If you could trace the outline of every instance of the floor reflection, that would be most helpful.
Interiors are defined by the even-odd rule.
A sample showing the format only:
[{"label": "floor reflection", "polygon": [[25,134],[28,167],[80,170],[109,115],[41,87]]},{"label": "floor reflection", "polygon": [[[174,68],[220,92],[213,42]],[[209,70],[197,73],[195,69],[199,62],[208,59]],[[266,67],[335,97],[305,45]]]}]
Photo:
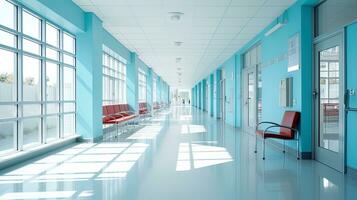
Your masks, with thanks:
[{"label": "floor reflection", "polygon": [[175,199],[214,200],[218,199],[231,200],[239,199],[246,200],[270,199],[279,200],[304,200],[321,199],[325,200],[354,199],[357,195],[357,181],[315,161],[305,160],[297,161],[294,157],[267,146],[268,159],[264,161],[253,152],[255,142],[254,137],[215,120],[203,112],[188,106],[173,107],[169,111],[162,112],[132,131],[117,138],[110,138],[106,141],[99,143],[81,143],[21,164],[5,171],[0,172],[0,199],[85,199],[104,200],[119,199],[138,200]]}]

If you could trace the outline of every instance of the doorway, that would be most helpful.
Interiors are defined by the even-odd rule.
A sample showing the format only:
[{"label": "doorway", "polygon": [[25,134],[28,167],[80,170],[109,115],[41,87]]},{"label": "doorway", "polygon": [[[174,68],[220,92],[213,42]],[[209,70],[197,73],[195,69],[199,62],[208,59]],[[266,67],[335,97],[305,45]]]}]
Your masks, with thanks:
[{"label": "doorway", "polygon": [[314,46],[315,64],[314,99],[315,137],[315,159],[320,162],[325,164],[341,172],[345,172],[345,138],[345,108],[344,101],[345,97],[344,48],[344,41],[343,32],[341,32],[319,42]]},{"label": "doorway", "polygon": [[204,111],[208,112],[208,106],[210,105],[209,98],[208,98],[210,94],[209,93],[209,84],[206,83],[205,86],[205,100]]},{"label": "doorway", "polygon": [[223,123],[225,121],[226,111],[226,105],[225,107],[226,97],[225,90],[226,86],[225,83],[226,85],[225,79],[223,78],[224,76],[222,75],[222,78],[220,82],[220,117]]},{"label": "doorway", "polygon": [[253,133],[256,125],[257,119],[257,108],[256,103],[257,97],[256,99],[257,94],[256,89],[257,89],[256,82],[256,68],[254,67],[250,67],[252,68],[244,69],[243,75],[244,73],[244,77],[243,79],[244,83],[243,85],[244,87],[243,92],[244,90],[243,113],[244,117],[243,118],[243,124],[244,130],[250,133]]}]

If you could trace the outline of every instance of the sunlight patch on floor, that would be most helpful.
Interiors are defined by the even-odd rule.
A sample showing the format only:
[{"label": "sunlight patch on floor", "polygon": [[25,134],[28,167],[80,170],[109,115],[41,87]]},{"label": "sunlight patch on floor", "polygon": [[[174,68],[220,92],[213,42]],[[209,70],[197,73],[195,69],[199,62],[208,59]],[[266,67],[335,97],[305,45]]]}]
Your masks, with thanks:
[{"label": "sunlight patch on floor", "polygon": [[198,144],[186,143],[180,143],[179,145],[178,156],[176,166],[176,171],[189,171],[189,170],[212,166],[230,162],[234,160],[225,147],[211,146]]},{"label": "sunlight patch on floor", "polygon": [[203,133],[207,132],[206,128],[202,125],[196,125],[191,124],[187,125],[182,125],[181,128],[181,134],[196,134]]}]

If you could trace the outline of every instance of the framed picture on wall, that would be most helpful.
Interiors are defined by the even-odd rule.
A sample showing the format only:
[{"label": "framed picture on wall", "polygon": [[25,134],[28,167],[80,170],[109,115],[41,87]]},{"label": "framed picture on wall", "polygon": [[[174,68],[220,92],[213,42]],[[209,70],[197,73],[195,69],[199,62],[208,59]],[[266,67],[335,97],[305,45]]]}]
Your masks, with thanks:
[{"label": "framed picture on wall", "polygon": [[300,54],[299,45],[300,47],[299,34],[297,33],[288,39],[288,72],[291,72],[296,71],[300,69]]}]

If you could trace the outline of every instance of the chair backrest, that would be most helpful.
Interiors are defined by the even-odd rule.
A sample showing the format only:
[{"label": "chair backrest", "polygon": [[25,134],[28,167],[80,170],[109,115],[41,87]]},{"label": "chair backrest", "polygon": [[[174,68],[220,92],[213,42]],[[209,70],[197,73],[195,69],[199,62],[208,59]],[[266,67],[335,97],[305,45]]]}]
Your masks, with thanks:
[{"label": "chair backrest", "polygon": [[119,104],[115,104],[117,105],[114,105],[114,109],[115,113],[119,113],[120,112],[120,108]]},{"label": "chair backrest", "polygon": [[147,109],[147,103],[146,102],[143,102],[139,103],[139,109]]},{"label": "chair backrest", "polygon": [[102,106],[102,112],[104,116],[108,115],[107,108],[107,106]]},{"label": "chair backrest", "polygon": [[[298,127],[299,122],[300,118],[300,112],[292,111],[285,111],[281,124],[281,125],[292,128],[297,129]],[[291,130],[286,128],[280,128],[280,134],[291,138],[294,138],[294,131]]]},{"label": "chair backrest", "polygon": [[107,111],[109,115],[111,115],[115,114],[114,105],[110,105],[107,107]]}]

